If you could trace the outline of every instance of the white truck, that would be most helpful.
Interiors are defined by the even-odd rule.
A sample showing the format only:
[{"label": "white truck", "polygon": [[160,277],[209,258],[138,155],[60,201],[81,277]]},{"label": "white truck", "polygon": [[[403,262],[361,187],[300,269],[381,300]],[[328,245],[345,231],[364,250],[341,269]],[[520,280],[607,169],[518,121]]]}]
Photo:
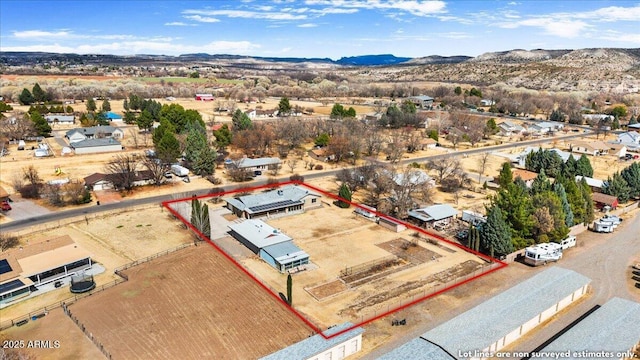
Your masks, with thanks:
[{"label": "white truck", "polygon": [[593,222],[593,230],[594,232],[603,233],[611,233],[613,232],[616,225],[612,222],[611,222],[600,220]]},{"label": "white truck", "polygon": [[171,172],[177,176],[181,177],[188,176],[189,174],[189,170],[186,168],[182,166],[177,164],[173,164],[172,166],[171,164]]}]

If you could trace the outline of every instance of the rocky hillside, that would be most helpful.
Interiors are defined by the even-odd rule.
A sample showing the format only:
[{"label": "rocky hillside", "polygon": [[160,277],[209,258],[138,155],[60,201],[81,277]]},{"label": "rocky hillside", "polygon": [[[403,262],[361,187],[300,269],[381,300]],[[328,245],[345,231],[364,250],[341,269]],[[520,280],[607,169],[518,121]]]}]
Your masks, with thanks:
[{"label": "rocky hillside", "polygon": [[640,49],[582,49],[580,50],[516,50],[484,54],[464,62],[444,65],[430,64],[408,68],[393,74],[395,81],[411,80],[444,81],[484,85],[503,83],[510,86],[557,91],[605,91],[636,92],[640,91]]}]

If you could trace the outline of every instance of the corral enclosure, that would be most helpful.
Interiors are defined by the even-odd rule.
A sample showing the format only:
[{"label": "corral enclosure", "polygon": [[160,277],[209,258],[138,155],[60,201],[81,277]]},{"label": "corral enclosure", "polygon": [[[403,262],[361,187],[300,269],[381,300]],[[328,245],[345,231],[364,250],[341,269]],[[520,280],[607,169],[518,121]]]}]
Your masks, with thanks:
[{"label": "corral enclosure", "polygon": [[124,271],[130,280],[72,305],[68,308],[104,346],[115,359],[136,359],[235,358],[240,359],[259,358],[308,337],[313,331],[284,305],[263,289],[210,245],[203,244],[184,249]]}]

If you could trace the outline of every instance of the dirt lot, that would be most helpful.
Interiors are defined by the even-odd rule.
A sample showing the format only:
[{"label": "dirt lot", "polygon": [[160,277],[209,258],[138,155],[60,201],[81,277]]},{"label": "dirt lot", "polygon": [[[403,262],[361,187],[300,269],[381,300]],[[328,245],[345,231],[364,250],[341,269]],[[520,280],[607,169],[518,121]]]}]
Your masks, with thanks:
[{"label": "dirt lot", "polygon": [[130,269],[125,272],[129,277],[129,281],[73,304],[69,308],[99,340],[112,355],[114,359],[137,359],[232,358],[243,359],[256,358],[266,355],[303,339],[311,334],[311,329],[307,326],[282,304],[234,266],[211,246],[205,244],[182,250]]},{"label": "dirt lot", "polygon": [[[192,237],[183,227],[181,222],[172,219],[167,211],[157,206],[131,209],[115,214],[105,214],[76,222],[69,225],[29,234],[20,237],[21,243],[26,244],[34,241],[47,239],[63,235],[69,235],[77,243],[91,254],[93,259],[105,268],[105,272],[95,277],[98,286],[114,280],[113,269],[128,263],[192,241]],[[8,320],[70,297],[68,288],[61,288],[33,298],[19,302],[0,311],[0,319]]]},{"label": "dirt lot", "polygon": [[[50,311],[46,316],[35,321],[31,321],[25,325],[18,327],[13,327],[3,331],[0,337],[2,339],[17,341],[23,340],[25,343],[25,348],[21,351],[35,359],[47,360],[74,359],[105,359],[105,357],[98,349],[82,332],[63,312],[61,308]],[[54,348],[27,348],[29,341],[50,341]],[[55,341],[59,341],[57,349],[55,347]]]},{"label": "dirt lot", "polygon": [[[396,233],[354,214],[352,209],[343,209],[326,205],[322,208],[311,210],[305,213],[266,221],[272,226],[293,237],[294,243],[310,255],[311,266],[306,270],[293,275],[294,293],[294,307],[322,327],[349,321],[357,323],[400,305],[402,301],[424,294],[439,284],[452,280],[451,274],[462,276],[477,271],[483,260],[458,248],[448,249],[423,241],[418,241],[412,236],[413,230]],[[281,292],[286,282],[286,275],[279,273],[263,261],[255,257],[242,260],[243,265],[274,289]],[[403,249],[404,242],[410,245]]]}]

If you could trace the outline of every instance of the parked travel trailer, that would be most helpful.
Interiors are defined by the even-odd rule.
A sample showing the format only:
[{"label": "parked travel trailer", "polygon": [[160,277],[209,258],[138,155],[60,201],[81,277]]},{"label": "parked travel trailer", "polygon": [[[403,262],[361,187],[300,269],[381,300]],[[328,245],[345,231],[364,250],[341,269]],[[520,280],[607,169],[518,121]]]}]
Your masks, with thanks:
[{"label": "parked travel trailer", "polygon": [[610,233],[614,231],[615,226],[613,222],[609,222],[600,220],[594,222],[593,227],[593,231],[601,233]]},{"label": "parked travel trailer", "polygon": [[376,208],[365,205],[359,205],[362,207],[356,207],[355,212],[354,210],[355,213],[370,219],[375,219],[376,217],[375,212],[377,211]]},{"label": "parked travel trailer", "polygon": [[549,262],[554,262],[560,260],[562,257],[562,245],[555,243],[543,243],[528,247],[525,250],[525,263],[534,266],[543,265]]},{"label": "parked travel trailer", "polygon": [[568,237],[560,241],[559,243],[561,246],[562,250],[565,250],[571,247],[577,246],[576,245],[576,237],[574,236],[568,236]]},{"label": "parked travel trailer", "polygon": [[24,140],[19,140],[19,141],[18,145],[17,150],[24,150],[26,145]]}]

